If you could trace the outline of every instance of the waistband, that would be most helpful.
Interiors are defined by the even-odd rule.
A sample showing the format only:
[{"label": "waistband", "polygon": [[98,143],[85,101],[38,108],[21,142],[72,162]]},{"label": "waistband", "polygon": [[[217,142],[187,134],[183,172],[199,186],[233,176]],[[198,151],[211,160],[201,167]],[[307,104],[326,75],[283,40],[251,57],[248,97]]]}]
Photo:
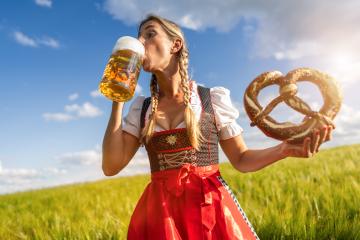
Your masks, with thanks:
[{"label": "waistband", "polygon": [[204,166],[196,166],[189,163],[185,163],[185,164],[180,167],[181,168],[163,170],[161,171],[152,172],[151,175],[151,179],[154,180],[165,180],[169,178],[177,178],[184,173],[191,173],[199,176],[200,177],[206,177],[214,174],[219,175],[220,175],[219,168],[219,164],[215,164]]}]

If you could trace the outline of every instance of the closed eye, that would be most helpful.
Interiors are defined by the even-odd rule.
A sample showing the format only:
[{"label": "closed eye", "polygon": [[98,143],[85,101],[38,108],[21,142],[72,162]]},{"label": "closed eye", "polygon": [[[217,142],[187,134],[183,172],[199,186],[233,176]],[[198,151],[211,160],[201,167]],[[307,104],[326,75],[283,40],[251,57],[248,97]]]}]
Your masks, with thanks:
[{"label": "closed eye", "polygon": [[154,31],[149,31],[148,33],[147,31],[146,38],[150,38],[156,35],[156,32]]}]

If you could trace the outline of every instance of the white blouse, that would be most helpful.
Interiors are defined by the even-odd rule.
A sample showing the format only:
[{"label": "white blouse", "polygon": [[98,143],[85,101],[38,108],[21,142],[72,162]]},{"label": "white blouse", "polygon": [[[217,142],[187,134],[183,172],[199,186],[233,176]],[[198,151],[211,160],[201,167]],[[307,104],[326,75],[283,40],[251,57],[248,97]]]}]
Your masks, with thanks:
[{"label": "white blouse", "polygon": [[[232,104],[230,96],[230,91],[226,88],[219,86],[210,88],[210,94],[212,105],[214,111],[216,124],[219,135],[219,139],[222,140],[228,139],[236,136],[242,133],[243,129],[236,121],[239,115],[238,111]],[[127,116],[123,119],[122,126],[122,130],[131,134],[138,138],[140,137],[140,116],[143,103],[146,97],[144,96],[137,96],[130,106]],[[197,85],[195,81],[192,81],[191,102],[191,107],[197,117],[198,121],[200,119],[200,115],[202,110],[201,101],[197,91]],[[145,119],[146,123],[152,108],[150,104],[147,110]],[[167,130],[157,124],[155,127],[155,132]],[[185,128],[186,126],[185,121],[183,121],[175,128]]]}]

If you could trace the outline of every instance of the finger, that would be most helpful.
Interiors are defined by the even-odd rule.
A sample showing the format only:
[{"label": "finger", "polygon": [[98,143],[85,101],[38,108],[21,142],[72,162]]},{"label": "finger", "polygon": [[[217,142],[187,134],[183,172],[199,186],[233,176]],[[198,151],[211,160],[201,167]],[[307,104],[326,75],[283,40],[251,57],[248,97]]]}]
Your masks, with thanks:
[{"label": "finger", "polygon": [[313,136],[312,140],[311,149],[310,148],[311,153],[314,153],[318,147],[318,146],[320,139],[320,134],[318,129],[314,129]]},{"label": "finger", "polygon": [[305,157],[310,157],[311,155],[310,147],[312,146],[310,146],[311,142],[311,138],[309,137],[307,137],[304,144],[304,149]]},{"label": "finger", "polygon": [[321,127],[320,134],[320,140],[319,145],[321,145],[321,143],[325,142],[327,137],[328,131],[328,127],[325,125]]},{"label": "finger", "polygon": [[318,151],[318,150],[322,142],[322,139],[320,137],[320,132],[322,131],[318,130],[316,134],[315,146],[313,150],[314,150],[313,153],[319,152]]},{"label": "finger", "polygon": [[328,129],[327,136],[326,137],[326,141],[328,141],[332,139],[332,132],[334,128],[330,125]]},{"label": "finger", "polygon": [[319,147],[320,147],[322,143],[326,141],[328,131],[328,127],[325,125],[323,126],[319,129],[319,141],[315,150],[315,152],[318,152],[319,151]]}]

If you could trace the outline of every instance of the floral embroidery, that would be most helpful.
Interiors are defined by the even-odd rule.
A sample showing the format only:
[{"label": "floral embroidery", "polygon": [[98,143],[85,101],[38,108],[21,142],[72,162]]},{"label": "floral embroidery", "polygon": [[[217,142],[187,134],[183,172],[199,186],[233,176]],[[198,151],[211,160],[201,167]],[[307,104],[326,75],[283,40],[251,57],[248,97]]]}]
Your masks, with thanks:
[{"label": "floral embroidery", "polygon": [[174,145],[176,143],[177,137],[174,135],[170,135],[166,137],[167,144],[168,142],[170,145]]}]

